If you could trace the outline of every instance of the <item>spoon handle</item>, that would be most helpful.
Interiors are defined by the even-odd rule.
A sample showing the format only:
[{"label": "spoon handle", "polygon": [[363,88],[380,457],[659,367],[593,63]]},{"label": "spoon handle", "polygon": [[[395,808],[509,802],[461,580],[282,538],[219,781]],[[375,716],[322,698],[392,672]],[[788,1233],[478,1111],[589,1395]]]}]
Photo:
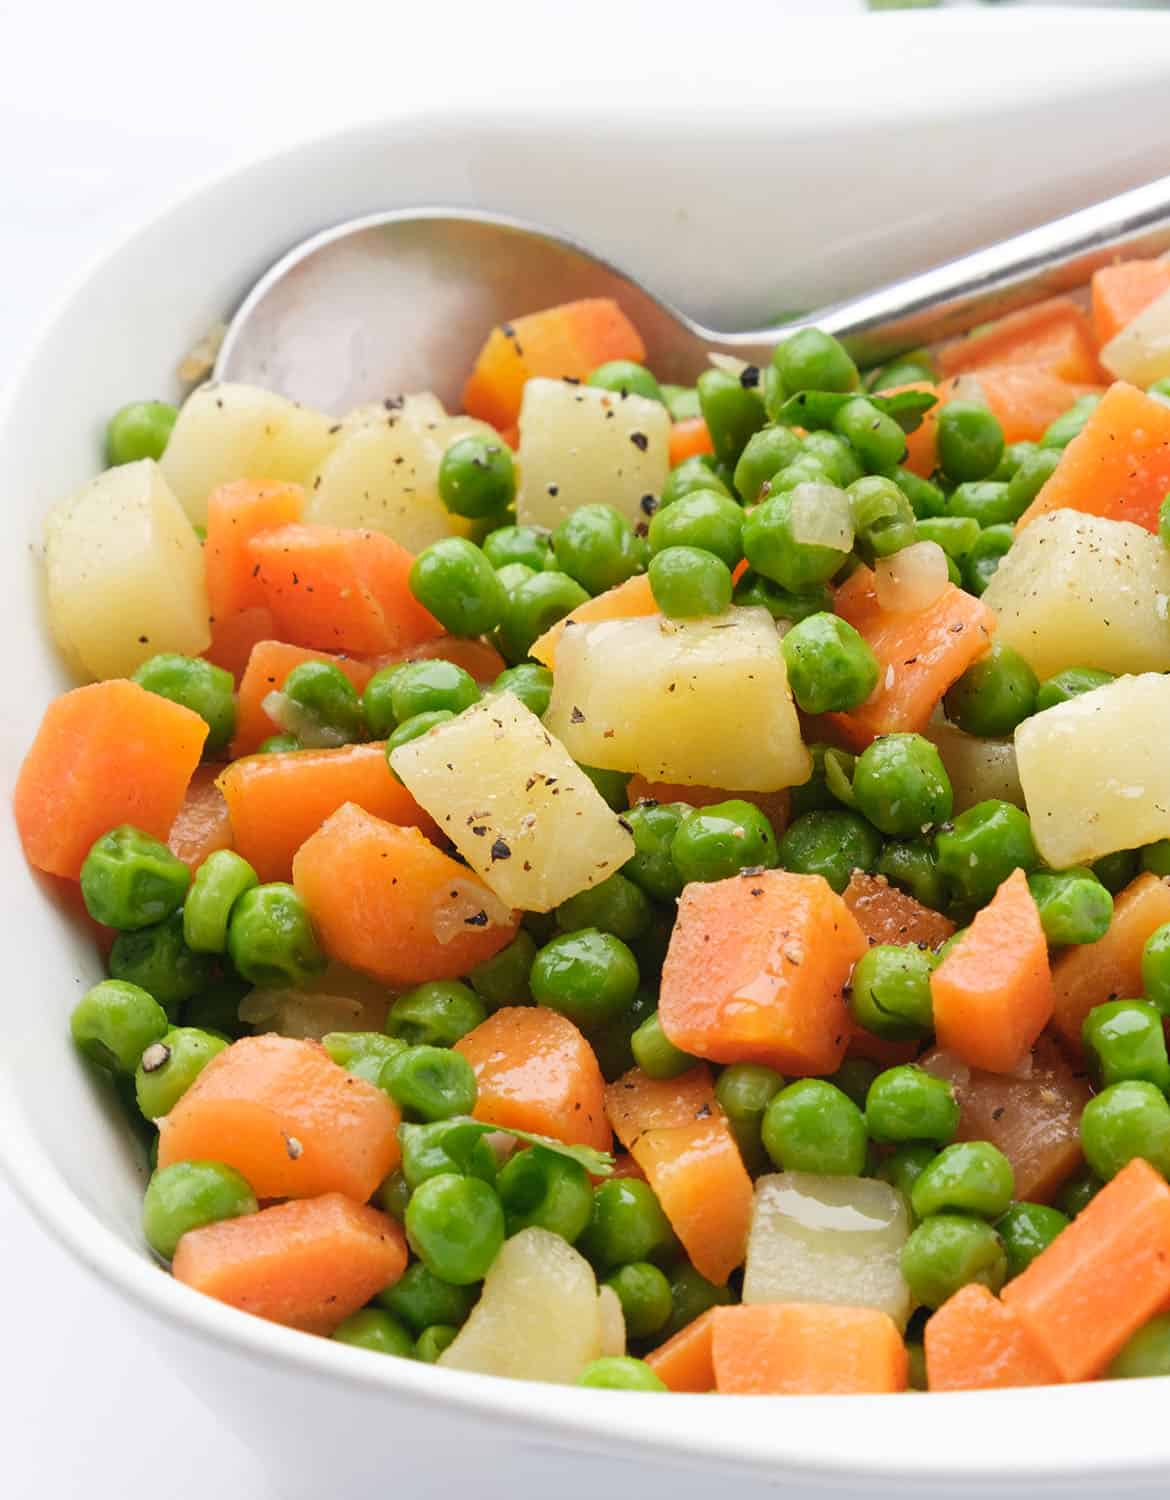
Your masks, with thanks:
[{"label": "spoon handle", "polygon": [[965,332],[973,326],[1045,296],[1084,284],[1094,270],[1117,258],[1156,255],[1170,249],[1170,175],[969,254],[784,325],[715,339],[722,347],[756,363],[766,360],[778,340],[801,327],[814,326],[840,337],[860,364],[869,364],[932,341]]}]

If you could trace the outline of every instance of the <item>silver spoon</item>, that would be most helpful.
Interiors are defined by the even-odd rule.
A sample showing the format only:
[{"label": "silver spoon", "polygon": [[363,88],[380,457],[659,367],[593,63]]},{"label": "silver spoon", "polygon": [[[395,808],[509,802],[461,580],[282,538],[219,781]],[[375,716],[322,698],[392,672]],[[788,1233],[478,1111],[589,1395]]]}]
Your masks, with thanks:
[{"label": "silver spoon", "polygon": [[780,326],[730,333],[708,329],[655,296],[636,280],[570,238],[507,216],[454,208],[403,209],[349,221],[310,237],[287,252],[252,288],[232,319],[215,364],[215,378],[258,384],[332,414],[400,392],[429,389],[457,410],[463,382],[488,329],[511,318],[573,298],[610,295],[618,300],[646,340],[648,364],[662,380],[691,383],[713,349],[762,364],[782,335],[812,324],[840,336],[863,365],[955,333],[1052,292],[1082,284],[1095,268],[1120,255],[1152,255],[1170,249],[1170,176],[919,274]]}]

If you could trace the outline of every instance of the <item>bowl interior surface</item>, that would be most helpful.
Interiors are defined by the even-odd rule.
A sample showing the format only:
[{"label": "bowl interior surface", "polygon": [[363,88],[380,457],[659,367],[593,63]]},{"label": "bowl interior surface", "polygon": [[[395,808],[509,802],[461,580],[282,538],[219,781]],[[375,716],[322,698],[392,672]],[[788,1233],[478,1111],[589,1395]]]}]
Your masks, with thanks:
[{"label": "bowl interior surface", "polygon": [[[98,470],[104,419],[125,400],[174,395],[177,360],[297,240],[336,221],[392,207],[444,203],[509,212],[575,234],[714,327],[740,328],[869,287],[1167,171],[1170,142],[1148,126],[1164,117],[1170,34],[1156,18],[1070,15],[1039,37],[1029,16],[890,19],[796,33],[778,17],[759,39],[758,60],[746,78],[741,56],[704,58],[704,77],[688,81],[670,51],[652,60],[619,106],[584,76],[520,88],[503,103],[488,91],[426,117],[390,120],[309,142],[217,178],[164,211],[90,271],[50,321],[0,414],[5,503],[0,575],[8,607],[10,698],[26,710],[0,724],[0,781],[9,796],[35,721],[50,697],[70,684],[44,627],[38,549],[44,512]],[[842,1408],[824,1399],[789,1400],[783,1421],[760,1420],[756,1402],[709,1403],[697,1397],[633,1404],[593,1393],[460,1376],[354,1352],[251,1320],[180,1288],[150,1263],[138,1232],[143,1162],[112,1100],[68,1045],[67,1013],[100,971],[97,957],[50,883],[29,877],[10,818],[2,820],[0,846],[11,1021],[0,1054],[0,1157],[34,1209],[69,1247],[133,1300],[197,1336],[340,1384],[379,1388],[408,1407],[501,1417],[545,1438],[808,1473],[1059,1478],[1096,1469],[1147,1471],[1170,1457],[1170,1436],[1154,1414],[1163,1383],[936,1399],[927,1442],[916,1404],[852,1400],[848,1451],[838,1440]],[[1060,1452],[1032,1440],[1043,1429],[1061,1432]],[[984,1441],[981,1412],[998,1442]]]}]

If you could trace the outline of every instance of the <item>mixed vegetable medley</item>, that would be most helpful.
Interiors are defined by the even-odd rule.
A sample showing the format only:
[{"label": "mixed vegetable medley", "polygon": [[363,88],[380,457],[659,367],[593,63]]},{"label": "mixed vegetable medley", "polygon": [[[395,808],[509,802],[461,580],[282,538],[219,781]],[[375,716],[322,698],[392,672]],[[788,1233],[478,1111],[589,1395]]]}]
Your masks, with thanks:
[{"label": "mixed vegetable medley", "polygon": [[1170,761],[1170,262],[1123,261],[1095,274],[1090,301],[1059,297],[866,373],[825,333],[796,332],[761,369],[715,354],[693,389],[657,383],[638,333],[614,302],[590,299],[519,318],[487,337],[455,416],[423,392],[333,418],[244,385],[204,384],[180,408],[137,403],[110,421],[107,470],[49,515],[45,544],[48,614],[81,685],[50,704],[18,778],[14,810],[27,857],[89,921],[109,973],[73,1009],[72,1038],[127,1104],[150,1154],[142,1230],[178,1280],[239,1309],[371,1351],[478,1372],[626,1390],[780,1394],[952,1390],[1170,1373]]}]

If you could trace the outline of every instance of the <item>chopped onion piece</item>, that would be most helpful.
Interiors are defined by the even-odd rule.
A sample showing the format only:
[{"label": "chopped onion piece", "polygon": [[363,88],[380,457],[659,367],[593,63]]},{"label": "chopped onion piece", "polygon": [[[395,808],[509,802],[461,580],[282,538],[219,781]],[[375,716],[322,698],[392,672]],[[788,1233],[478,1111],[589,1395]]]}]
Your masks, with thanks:
[{"label": "chopped onion piece", "polygon": [[748,362],[738,357],[718,352],[709,352],[708,357],[709,363],[714,367],[738,379],[749,366]]},{"label": "chopped onion piece", "polygon": [[363,1016],[363,1005],[358,1001],[348,997],[323,993],[309,993],[302,990],[257,988],[245,997],[239,1008],[239,1018],[250,1026],[291,1038],[319,1040],[331,1032],[356,1030]]},{"label": "chopped onion piece", "polygon": [[919,541],[890,556],[879,559],[875,566],[875,589],[877,600],[882,609],[892,612],[916,613],[926,609],[938,599],[948,583],[948,569],[946,555],[941,547],[934,541]]},{"label": "chopped onion piece", "polygon": [[936,1077],[953,1082],[956,1088],[963,1088],[970,1082],[971,1070],[969,1066],[959,1060],[955,1054],[939,1050],[928,1057],[921,1065],[925,1071]]},{"label": "chopped onion piece", "polygon": [[599,1311],[601,1335],[601,1353],[603,1357],[617,1357],[624,1356],[626,1352],[626,1330],[623,1310],[617,1294],[612,1287],[603,1285],[599,1289]]},{"label": "chopped onion piece", "polygon": [[437,940],[444,945],[469,928],[480,929],[487,927],[510,925],[512,918],[511,911],[483,885],[466,880],[453,879],[450,884],[448,898],[435,910],[432,920],[432,930]]},{"label": "chopped onion piece", "polygon": [[846,553],[853,547],[854,531],[848,497],[843,490],[831,484],[806,483],[798,485],[792,490],[790,500],[790,523],[793,540],[802,545],[821,545]]},{"label": "chopped onion piece", "polygon": [[973,373],[964,373],[956,377],[953,388],[948,400],[953,401],[959,400],[971,402],[985,406],[989,405],[984,388],[977,374]]},{"label": "chopped onion piece", "polygon": [[283,732],[297,736],[304,748],[338,748],[347,743],[344,734],[329,726],[322,725],[297,702],[287,697],[283,692],[274,690],[266,695],[261,704],[264,711]]}]

